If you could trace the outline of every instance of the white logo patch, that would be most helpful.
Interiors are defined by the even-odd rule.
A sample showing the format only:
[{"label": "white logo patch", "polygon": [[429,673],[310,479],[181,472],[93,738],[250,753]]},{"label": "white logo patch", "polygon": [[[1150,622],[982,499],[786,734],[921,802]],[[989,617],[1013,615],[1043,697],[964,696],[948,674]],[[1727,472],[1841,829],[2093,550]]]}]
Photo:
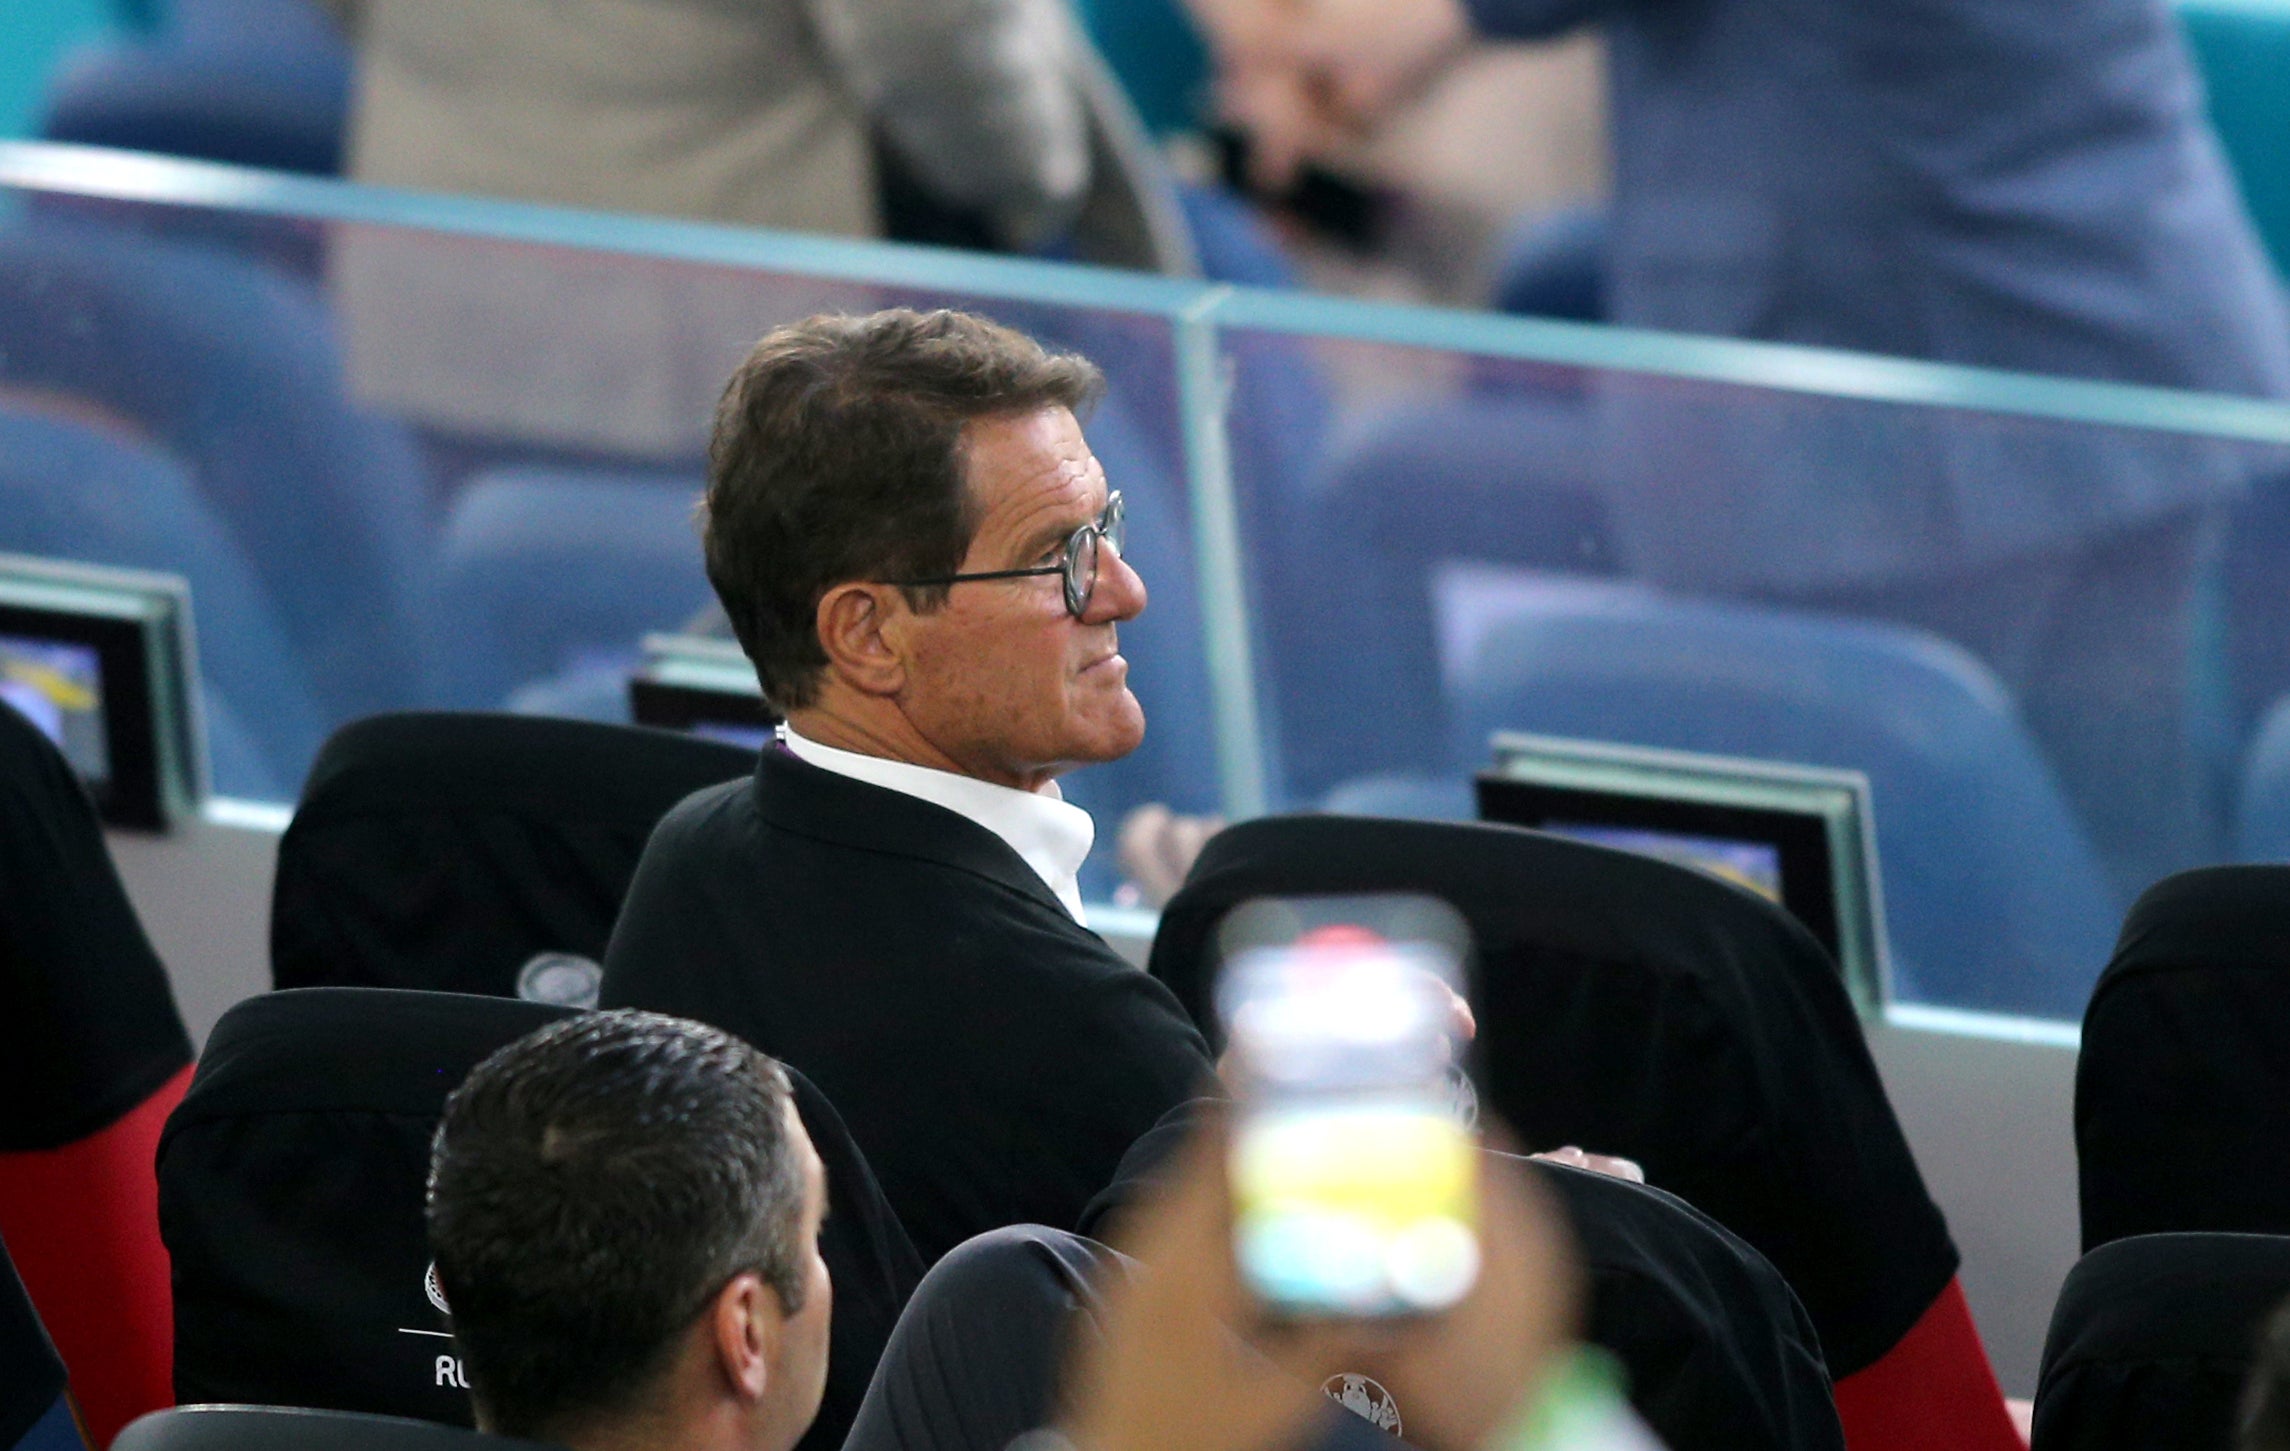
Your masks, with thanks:
[{"label": "white logo patch", "polygon": [[441,1314],[451,1316],[451,1311],[440,1280],[436,1264],[433,1260],[428,1266],[423,1277],[423,1288],[428,1299]]},{"label": "white logo patch", "polygon": [[572,953],[544,952],[535,955],[522,966],[516,978],[516,993],[521,1000],[588,1010],[597,1007],[603,969],[595,961]]},{"label": "white logo patch", "polygon": [[1403,1434],[1400,1413],[1390,1393],[1375,1380],[1357,1373],[1343,1373],[1328,1378],[1320,1388],[1326,1396],[1379,1429],[1397,1438]]}]

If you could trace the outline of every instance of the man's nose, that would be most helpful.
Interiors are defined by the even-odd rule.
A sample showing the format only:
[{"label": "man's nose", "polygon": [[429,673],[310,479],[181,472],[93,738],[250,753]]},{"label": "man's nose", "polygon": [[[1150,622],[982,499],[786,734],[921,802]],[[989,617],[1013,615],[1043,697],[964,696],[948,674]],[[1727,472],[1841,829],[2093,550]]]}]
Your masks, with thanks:
[{"label": "man's nose", "polygon": [[1140,574],[1113,547],[1105,546],[1100,551],[1098,578],[1083,619],[1089,623],[1121,622],[1134,618],[1146,608],[1148,592]]}]

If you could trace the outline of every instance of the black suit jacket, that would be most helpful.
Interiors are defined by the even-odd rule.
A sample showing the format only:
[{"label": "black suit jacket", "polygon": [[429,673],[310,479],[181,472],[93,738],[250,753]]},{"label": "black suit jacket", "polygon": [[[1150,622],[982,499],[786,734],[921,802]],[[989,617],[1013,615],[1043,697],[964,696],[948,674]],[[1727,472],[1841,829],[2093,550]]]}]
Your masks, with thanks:
[{"label": "black suit jacket", "polygon": [[926,1262],[986,1229],[1025,1221],[1070,1229],[1091,1196],[1106,1185],[1130,1144],[1198,1087],[1213,1066],[1205,1043],[1169,992],[1073,920],[1039,876],[994,833],[943,807],[816,768],[775,747],[763,751],[755,778],[696,792],[664,818],[643,855],[606,957],[601,1003],[675,1013],[731,1030],[806,1073],[839,1109]]}]

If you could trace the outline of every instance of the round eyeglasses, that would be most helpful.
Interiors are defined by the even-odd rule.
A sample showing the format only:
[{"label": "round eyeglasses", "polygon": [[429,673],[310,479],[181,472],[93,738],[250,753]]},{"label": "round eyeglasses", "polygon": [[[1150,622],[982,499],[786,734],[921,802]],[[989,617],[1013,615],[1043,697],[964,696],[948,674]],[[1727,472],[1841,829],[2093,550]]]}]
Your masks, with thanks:
[{"label": "round eyeglasses", "polygon": [[1109,492],[1106,504],[1097,521],[1080,526],[1065,541],[1059,563],[1026,568],[966,573],[890,582],[905,587],[937,587],[966,582],[1013,579],[1053,575],[1062,575],[1065,607],[1075,619],[1083,618],[1092,600],[1098,576],[1101,541],[1120,556],[1123,548],[1125,512],[1121,493],[1117,490]]}]

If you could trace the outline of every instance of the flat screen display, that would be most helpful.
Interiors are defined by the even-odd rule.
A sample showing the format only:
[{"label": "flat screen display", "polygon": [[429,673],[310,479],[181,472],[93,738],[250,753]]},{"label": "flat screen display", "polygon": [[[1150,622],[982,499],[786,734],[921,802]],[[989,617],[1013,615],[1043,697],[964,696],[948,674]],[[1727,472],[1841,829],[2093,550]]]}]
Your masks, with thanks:
[{"label": "flat screen display", "polygon": [[94,645],[0,632],[0,701],[15,709],[54,743],[93,792],[100,794],[113,775],[106,715],[101,653]]},{"label": "flat screen display", "polygon": [[1816,812],[1704,802],[1588,787],[1562,786],[1489,774],[1477,780],[1481,819],[1528,827],[1595,844],[1630,851],[1698,869],[1776,902],[1802,923],[1833,956],[1842,960],[1845,944],[1831,866],[1827,821]]},{"label": "flat screen display", "polygon": [[0,699],[53,742],[84,784],[108,825],[163,830],[176,813],[196,803],[203,791],[203,743],[193,696],[192,637],[187,586],[179,577],[0,554]]},{"label": "flat screen display", "polygon": [[1778,906],[1784,903],[1785,880],[1780,848],[1770,841],[1705,836],[1607,824],[1554,820],[1546,822],[1541,829],[1551,834],[1636,853],[1693,868],[1753,892]]},{"label": "flat screen display", "polygon": [[735,745],[759,750],[774,737],[777,720],[758,694],[661,681],[639,675],[630,681],[631,714],[635,724],[686,732]]},{"label": "flat screen display", "polygon": [[1881,892],[1867,779],[1848,770],[1505,731],[1491,739],[1496,767],[1475,780],[1480,818],[1646,856],[1704,873],[1776,905],[1795,919],[1830,953],[1864,1012],[1880,1008],[1888,990]]}]

